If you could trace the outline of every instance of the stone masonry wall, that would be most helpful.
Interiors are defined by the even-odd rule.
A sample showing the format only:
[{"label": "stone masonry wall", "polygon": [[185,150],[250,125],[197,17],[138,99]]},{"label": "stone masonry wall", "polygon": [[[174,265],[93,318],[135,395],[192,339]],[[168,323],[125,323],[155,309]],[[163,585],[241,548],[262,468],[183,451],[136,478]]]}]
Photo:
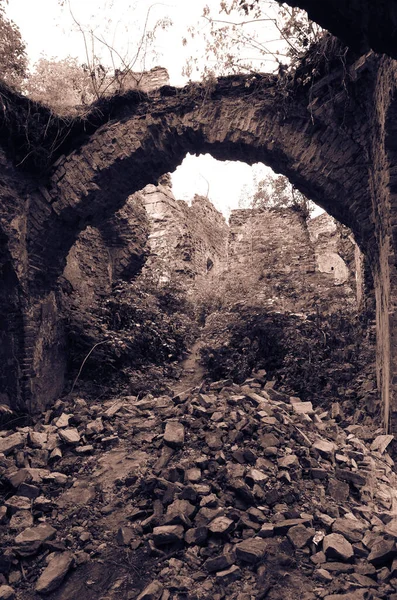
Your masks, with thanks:
[{"label": "stone masonry wall", "polygon": [[315,270],[314,254],[305,222],[299,213],[290,209],[239,209],[231,211],[227,267],[229,276],[244,287],[254,302],[265,303],[281,309],[294,311],[306,305],[308,279]]},{"label": "stone masonry wall", "polygon": [[[376,290],[379,382],[385,409],[385,424],[389,423],[390,406],[396,417],[393,429],[397,430],[397,347],[396,204],[393,197],[393,146],[387,148],[387,136],[397,121],[396,111],[389,108],[397,83],[397,64],[390,59],[370,53],[360,57],[351,53],[337,53],[330,62],[319,54],[320,70],[304,67],[290,83],[270,75],[221,77],[210,89],[207,84],[192,84],[180,91],[166,86],[148,96],[132,92],[114,99],[99,112],[93,112],[87,121],[72,124],[67,130],[63,122],[28,100],[2,89],[3,110],[0,114],[0,142],[20,179],[29,178],[29,184],[22,189],[17,203],[10,203],[5,195],[2,205],[10,213],[6,216],[8,232],[0,241],[4,247],[2,255],[11,257],[11,285],[3,311],[12,310],[19,288],[23,289],[23,299],[18,299],[22,332],[20,348],[13,373],[16,395],[12,402],[36,407],[41,403],[31,394],[37,374],[35,354],[40,345],[40,323],[36,318],[64,269],[67,255],[79,235],[88,225],[98,228],[124,205],[126,198],[176,168],[187,152],[211,154],[220,160],[243,160],[248,163],[263,162],[288,177],[297,188],[350,228],[368,261]],[[17,233],[8,227],[15,216],[21,225]],[[7,167],[1,163],[2,178],[7,178]],[[9,330],[5,344],[9,346],[13,333]],[[45,398],[49,404],[55,397],[53,393]],[[60,130],[65,135],[59,143]]]},{"label": "stone masonry wall", "polygon": [[92,305],[98,297],[106,295],[110,293],[114,281],[119,278],[128,279],[135,275],[143,266],[147,251],[148,224],[147,216],[140,197],[137,195],[129,198],[124,207],[117,212],[112,218],[107,220],[99,228],[88,226],[79,236],[68,255],[66,265],[61,280],[66,280],[69,285],[63,290],[68,290],[67,295],[71,301],[82,307],[86,308]]},{"label": "stone masonry wall", "polygon": [[[316,304],[318,300],[330,306],[336,301],[336,297],[353,305],[355,298],[355,243],[350,240],[348,244],[344,238],[348,235],[349,229],[341,230],[330,216],[325,214],[307,223],[300,214],[292,209],[241,209],[232,211],[230,219],[230,228],[227,265],[228,277],[234,279],[242,288],[242,292],[250,296],[254,303],[264,303],[277,309],[306,312]],[[333,292],[337,285],[338,289],[337,293]]]},{"label": "stone masonry wall", "polygon": [[311,241],[314,247],[317,270],[330,276],[330,283],[337,286],[343,286],[347,295],[354,293],[359,307],[363,298],[363,261],[362,254],[354,240],[351,231],[336,221],[326,212],[308,221],[308,228]]},{"label": "stone masonry wall", "polygon": [[163,184],[156,186],[150,185],[145,187],[141,194],[142,199],[147,212],[150,224],[149,244],[150,254],[145,267],[161,282],[165,282],[175,278],[181,283],[191,289],[203,278],[212,278],[220,272],[227,250],[228,227],[223,216],[206,197],[195,196],[190,206],[184,201],[175,199],[168,181],[163,179]]}]

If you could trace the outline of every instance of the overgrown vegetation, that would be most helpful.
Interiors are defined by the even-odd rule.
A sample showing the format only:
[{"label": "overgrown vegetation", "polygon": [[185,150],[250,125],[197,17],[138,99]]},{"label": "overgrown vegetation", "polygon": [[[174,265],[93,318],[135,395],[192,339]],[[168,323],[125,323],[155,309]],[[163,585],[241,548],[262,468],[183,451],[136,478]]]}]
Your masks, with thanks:
[{"label": "overgrown vegetation", "polygon": [[256,187],[255,191],[249,195],[247,188],[243,188],[238,207],[245,208],[267,209],[277,207],[282,208],[291,208],[301,213],[305,219],[309,219],[315,208],[315,204],[307,198],[289,181],[287,177],[281,175],[277,176],[267,175],[265,178],[255,181]]},{"label": "overgrown vegetation", "polygon": [[212,379],[231,379],[239,384],[258,369],[266,369],[269,379],[276,379],[278,385],[301,398],[326,403],[327,399],[338,395],[338,388],[347,386],[352,380],[372,359],[373,340],[368,325],[368,315],[359,315],[353,312],[319,310],[306,316],[266,311],[263,307],[245,306],[239,303],[227,311],[214,313],[208,318],[205,330],[206,345],[201,350],[203,363]]},{"label": "overgrown vegetation", "polygon": [[[138,276],[134,281],[128,282],[121,281],[116,284],[112,293],[98,301],[96,305],[83,310],[77,300],[73,303],[68,302],[69,307],[66,313],[66,320],[70,349],[69,353],[71,360],[70,369],[75,375],[80,369],[85,360],[79,379],[91,381],[98,386],[110,386],[118,390],[133,394],[144,392],[162,391],[168,380],[177,377],[179,370],[178,363],[197,335],[197,327],[194,319],[192,306],[187,299],[184,290],[175,283],[170,283],[159,287],[150,275]],[[93,348],[92,353],[85,359]]]}]

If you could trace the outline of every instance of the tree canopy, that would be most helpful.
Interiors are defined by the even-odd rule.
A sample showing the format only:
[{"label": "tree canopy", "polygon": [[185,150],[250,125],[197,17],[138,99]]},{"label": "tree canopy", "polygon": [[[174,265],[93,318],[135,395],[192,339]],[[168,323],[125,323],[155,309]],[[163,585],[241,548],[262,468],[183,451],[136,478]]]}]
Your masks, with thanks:
[{"label": "tree canopy", "polygon": [[6,17],[5,12],[4,4],[0,1],[0,67],[1,79],[7,84],[15,88],[19,89],[23,81],[27,74],[27,68],[28,62],[26,52],[26,48],[17,25]]}]

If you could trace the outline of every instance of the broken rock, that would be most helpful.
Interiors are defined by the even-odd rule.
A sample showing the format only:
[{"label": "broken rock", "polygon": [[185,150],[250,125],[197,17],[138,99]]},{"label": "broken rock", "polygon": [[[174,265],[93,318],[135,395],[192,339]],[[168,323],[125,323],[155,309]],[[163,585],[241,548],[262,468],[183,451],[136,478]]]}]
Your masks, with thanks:
[{"label": "broken rock", "polygon": [[183,424],[182,424],[177,421],[168,421],[165,428],[164,437],[164,442],[168,445],[172,447],[179,447],[183,446],[185,439],[185,432]]},{"label": "broken rock", "polygon": [[329,558],[335,558],[343,560],[348,561],[352,559],[354,555],[354,551],[352,545],[340,534],[334,533],[324,537],[323,544],[323,548],[325,555]]},{"label": "broken rock", "polygon": [[266,552],[267,545],[265,539],[258,537],[250,538],[236,545],[236,554],[239,559],[245,562],[253,564],[259,561],[265,556]]},{"label": "broken rock", "polygon": [[73,564],[74,560],[73,554],[69,551],[59,554],[54,554],[48,565],[43,572],[37,582],[36,587],[36,591],[41,594],[46,594],[58,588],[61,583]]},{"label": "broken rock", "polygon": [[163,585],[159,581],[155,580],[149,584],[137,598],[137,600],[158,600],[161,598],[163,591]]}]

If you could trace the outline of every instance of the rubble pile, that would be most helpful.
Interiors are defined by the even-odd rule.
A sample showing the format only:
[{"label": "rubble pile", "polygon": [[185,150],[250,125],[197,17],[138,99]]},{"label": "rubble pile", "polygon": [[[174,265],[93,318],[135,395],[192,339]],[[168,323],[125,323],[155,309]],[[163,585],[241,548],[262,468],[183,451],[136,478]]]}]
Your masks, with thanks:
[{"label": "rubble pile", "polygon": [[[171,396],[137,398],[130,396],[92,405],[81,399],[59,401],[35,426],[0,431],[0,461],[3,502],[0,508],[0,600],[25,600],[42,596],[63,599],[79,597],[84,589],[85,599],[111,600],[121,598],[144,600],[193,599],[286,600],[290,598],[338,600],[397,599],[397,481],[393,461],[387,451],[393,437],[354,422],[353,417],[345,417],[340,404],[335,403],[327,410],[276,391],[260,372],[240,386],[224,380]],[[107,578],[100,584],[92,574],[106,570]]]}]

